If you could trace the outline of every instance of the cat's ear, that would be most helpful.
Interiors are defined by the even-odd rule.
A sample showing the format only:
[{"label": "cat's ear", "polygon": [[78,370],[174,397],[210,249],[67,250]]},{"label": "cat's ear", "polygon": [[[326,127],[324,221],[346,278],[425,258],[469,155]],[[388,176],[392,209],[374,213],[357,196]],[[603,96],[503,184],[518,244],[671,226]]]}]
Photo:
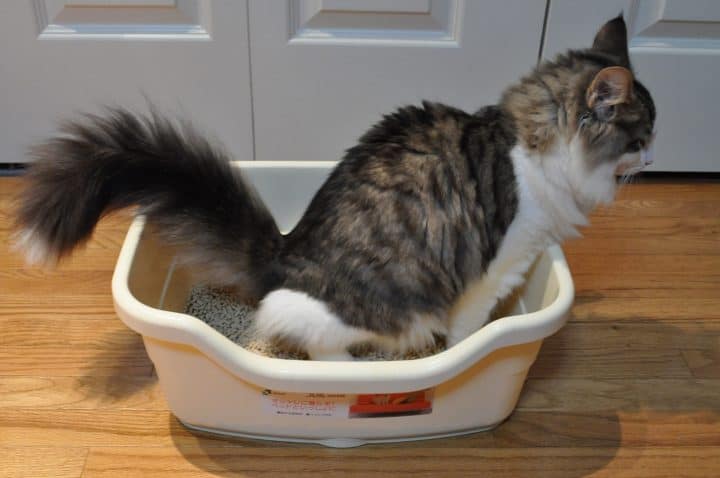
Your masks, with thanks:
[{"label": "cat's ear", "polygon": [[621,65],[630,68],[629,54],[627,40],[627,29],[622,14],[617,17],[609,21],[601,27],[595,37],[592,49],[605,53],[610,54],[620,59]]},{"label": "cat's ear", "polygon": [[633,83],[633,75],[629,70],[623,67],[616,66],[602,69],[595,77],[586,91],[586,98],[587,106],[594,111],[597,117],[602,120],[607,121],[613,118],[615,114],[615,106],[629,101],[632,95]]}]

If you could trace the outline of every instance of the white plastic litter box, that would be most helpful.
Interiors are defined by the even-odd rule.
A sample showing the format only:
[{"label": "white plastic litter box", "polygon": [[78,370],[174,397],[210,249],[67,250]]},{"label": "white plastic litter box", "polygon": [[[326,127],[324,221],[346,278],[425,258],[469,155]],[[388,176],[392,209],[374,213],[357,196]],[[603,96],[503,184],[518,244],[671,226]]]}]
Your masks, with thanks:
[{"label": "white plastic litter box", "polygon": [[[573,282],[560,247],[553,246],[540,256],[528,274],[526,284],[514,296],[505,316],[493,321],[457,345],[438,354],[421,359],[371,362],[322,362],[268,358],[243,349],[200,320],[182,312],[193,284],[187,272],[173,266],[173,252],[156,241],[140,216],[131,225],[120,254],[113,279],[112,290],[117,313],[127,326],[141,334],[172,412],[188,428],[219,434],[271,440],[316,442],[327,446],[346,447],[367,443],[413,440],[450,436],[492,429],[506,419],[515,407],[529,368],[535,359],[544,338],[559,330],[565,323],[573,300]],[[282,231],[291,230],[334,165],[328,162],[237,162],[268,205]]]}]

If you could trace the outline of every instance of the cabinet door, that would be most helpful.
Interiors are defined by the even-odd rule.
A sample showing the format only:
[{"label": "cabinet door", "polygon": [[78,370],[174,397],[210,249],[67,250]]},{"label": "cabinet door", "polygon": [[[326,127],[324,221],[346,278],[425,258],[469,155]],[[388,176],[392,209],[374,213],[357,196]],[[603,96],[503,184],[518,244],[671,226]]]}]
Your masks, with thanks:
[{"label": "cabinet door", "polygon": [[469,110],[497,101],[503,88],[537,63],[546,2],[534,0],[489,0],[479,1],[443,0],[249,0],[249,14],[256,157],[262,160],[337,160],[369,126],[397,107],[425,99],[445,102]]},{"label": "cabinet door", "polygon": [[720,156],[717,151],[718,124],[717,119],[720,109],[720,97],[717,93],[717,84],[720,77],[720,2],[713,0],[607,0],[600,2],[593,0],[553,0],[550,5],[545,46],[543,54],[547,58],[568,47],[589,46],[592,42],[592,35],[603,22],[623,11],[628,25],[631,60],[639,78],[652,92],[658,112],[655,152],[656,162],[651,171],[720,171]]},{"label": "cabinet door", "polygon": [[163,109],[189,117],[205,130],[220,138],[239,159],[252,159],[251,115],[248,60],[246,3],[234,0],[21,0],[0,3],[0,162],[24,162],[27,145],[54,132],[59,119],[83,110],[97,110],[99,105],[109,103],[146,110],[144,95]]}]

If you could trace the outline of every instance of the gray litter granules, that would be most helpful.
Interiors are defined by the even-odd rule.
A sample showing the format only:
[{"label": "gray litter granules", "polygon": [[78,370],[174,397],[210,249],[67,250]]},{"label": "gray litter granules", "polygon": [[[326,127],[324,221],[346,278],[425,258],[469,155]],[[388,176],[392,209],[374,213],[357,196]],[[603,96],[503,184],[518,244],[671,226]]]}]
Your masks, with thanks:
[{"label": "gray litter granules", "polygon": [[203,321],[235,343],[250,351],[266,356],[291,359],[308,359],[304,352],[296,350],[289,346],[264,341],[256,337],[253,326],[254,309],[250,306],[237,301],[233,295],[225,291],[211,288],[206,286],[196,286],[192,289],[185,308],[185,312]]},{"label": "gray litter granules", "polygon": [[[195,286],[191,291],[184,312],[201,320],[237,344],[250,351],[266,356],[290,359],[308,360],[308,356],[305,352],[287,344],[277,343],[271,343],[260,339],[255,335],[253,324],[254,308],[239,302],[228,292],[203,286]],[[351,348],[350,353],[360,360],[394,360],[419,358],[437,353],[444,349],[444,344],[440,344],[435,347],[420,351],[413,351],[405,355],[391,354],[376,350],[365,343]]]}]

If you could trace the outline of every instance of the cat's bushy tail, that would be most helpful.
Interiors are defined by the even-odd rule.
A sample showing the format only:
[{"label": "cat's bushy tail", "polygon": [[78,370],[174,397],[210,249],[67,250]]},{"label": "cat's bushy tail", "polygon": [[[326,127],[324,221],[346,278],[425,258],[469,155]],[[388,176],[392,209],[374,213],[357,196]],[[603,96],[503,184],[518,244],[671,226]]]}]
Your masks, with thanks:
[{"label": "cat's bushy tail", "polygon": [[179,246],[180,257],[188,262],[199,264],[207,279],[218,285],[241,285],[260,272],[276,255],[282,242],[282,237],[271,214],[253,189],[229,163],[227,155],[211,144],[186,123],[176,124],[153,111],[147,116],[136,115],[122,108],[108,108],[103,116],[87,115],[81,120],[67,123],[61,128],[62,134],[33,149],[34,162],[27,173],[27,186],[18,198],[17,227],[17,243],[25,251],[28,262],[53,263],[90,238],[96,224],[105,213],[137,204],[139,214],[144,214],[166,242]]}]

